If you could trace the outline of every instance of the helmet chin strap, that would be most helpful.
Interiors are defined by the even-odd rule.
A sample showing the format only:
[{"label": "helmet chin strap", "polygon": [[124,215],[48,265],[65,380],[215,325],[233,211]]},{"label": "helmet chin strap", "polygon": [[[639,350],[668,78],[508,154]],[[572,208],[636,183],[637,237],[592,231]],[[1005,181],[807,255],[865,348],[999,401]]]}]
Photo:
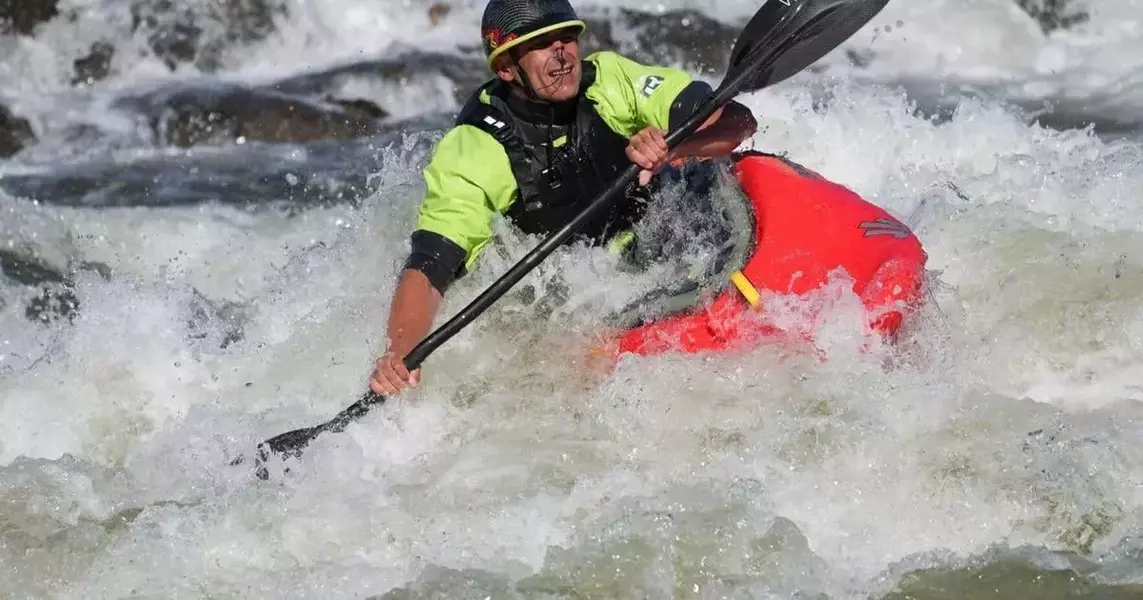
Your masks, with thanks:
[{"label": "helmet chin strap", "polygon": [[514,53],[509,51],[509,57],[516,69],[520,84],[528,98],[535,102],[549,105],[549,117],[547,129],[548,142],[544,144],[548,168],[544,169],[544,173],[547,177],[550,183],[556,183],[559,176],[557,172],[552,170],[553,160],[553,149],[552,130],[555,118],[555,107],[553,103],[540,98]]},{"label": "helmet chin strap", "polygon": [[516,73],[520,83],[520,86],[524,91],[527,98],[535,102],[541,103],[546,102],[540,98],[537,92],[527,76],[523,68],[520,64],[514,52],[508,51],[509,57],[516,69]]}]

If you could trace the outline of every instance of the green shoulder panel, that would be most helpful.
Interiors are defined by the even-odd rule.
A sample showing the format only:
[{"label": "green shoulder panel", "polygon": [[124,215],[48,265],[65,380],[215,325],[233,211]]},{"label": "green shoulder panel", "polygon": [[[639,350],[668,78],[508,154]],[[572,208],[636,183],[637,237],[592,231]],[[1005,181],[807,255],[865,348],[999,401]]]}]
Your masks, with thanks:
[{"label": "green shoulder panel", "polygon": [[595,82],[586,92],[586,96],[594,102],[601,117],[615,132],[628,138],[648,126],[654,126],[664,131],[669,130],[670,107],[680,92],[692,82],[692,78],[687,72],[675,68],[643,65],[611,51],[601,51],[586,57],[596,65],[597,73]]},{"label": "green shoulder panel", "polygon": [[436,144],[429,162],[423,171],[426,188],[426,193],[420,208],[417,224],[418,229],[434,232],[453,241],[467,252],[465,268],[470,269],[480,252],[489,241],[494,214],[505,212],[513,200],[516,184],[507,155],[502,146],[491,135],[471,125],[460,125],[453,128]]}]

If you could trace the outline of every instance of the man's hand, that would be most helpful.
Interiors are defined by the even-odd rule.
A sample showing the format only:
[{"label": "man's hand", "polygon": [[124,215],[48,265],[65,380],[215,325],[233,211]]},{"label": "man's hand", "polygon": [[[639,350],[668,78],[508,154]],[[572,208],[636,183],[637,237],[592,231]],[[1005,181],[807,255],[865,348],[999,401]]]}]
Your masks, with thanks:
[{"label": "man's hand", "polygon": [[374,370],[370,380],[370,389],[376,394],[388,396],[396,395],[405,388],[419,384],[422,370],[417,369],[410,373],[403,362],[403,356],[398,356],[391,351],[386,353],[376,361]]},{"label": "man's hand", "polygon": [[634,163],[643,168],[639,175],[639,185],[644,186],[648,184],[654,174],[668,162],[670,153],[662,131],[652,126],[649,126],[631,137],[626,148],[626,155]]}]

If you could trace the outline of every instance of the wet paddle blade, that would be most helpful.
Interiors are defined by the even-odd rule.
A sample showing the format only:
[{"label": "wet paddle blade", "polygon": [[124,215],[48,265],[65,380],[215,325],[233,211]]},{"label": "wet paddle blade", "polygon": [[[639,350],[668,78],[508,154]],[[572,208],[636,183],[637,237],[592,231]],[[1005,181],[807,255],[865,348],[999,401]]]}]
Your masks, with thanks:
[{"label": "wet paddle blade", "polygon": [[798,73],[829,53],[863,27],[888,4],[888,0],[768,0],[747,24],[732,50],[726,82],[731,82],[740,71],[748,76],[735,88],[737,94],[753,91],[778,83]]},{"label": "wet paddle blade", "polygon": [[822,58],[863,27],[887,4],[889,0],[769,0],[749,21],[733,47],[727,73],[722,83],[707,102],[688,120],[667,136],[668,146],[673,147],[692,134],[712,112],[734,97],[770,86],[790,77]]},{"label": "wet paddle blade", "polygon": [[[333,419],[317,426],[293,430],[268,439],[258,445],[254,463],[256,475],[261,479],[268,479],[268,471],[264,465],[272,454],[284,459],[299,457],[306,446],[322,433],[329,432],[337,433],[344,430],[347,425],[365,415],[373,405],[384,402],[386,398],[369,391],[360,399],[337,414]],[[233,466],[243,463],[245,458],[240,456],[229,463]]]}]

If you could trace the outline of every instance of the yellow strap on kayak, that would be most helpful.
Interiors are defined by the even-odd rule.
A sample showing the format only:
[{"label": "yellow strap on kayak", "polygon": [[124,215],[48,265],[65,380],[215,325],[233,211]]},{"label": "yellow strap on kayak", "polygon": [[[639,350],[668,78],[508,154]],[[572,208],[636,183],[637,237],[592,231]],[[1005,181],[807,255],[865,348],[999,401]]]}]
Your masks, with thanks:
[{"label": "yellow strap on kayak", "polygon": [[749,304],[753,307],[757,308],[760,304],[760,294],[750,281],[745,276],[741,271],[736,271],[730,274],[730,280],[738,289],[743,295]]}]

